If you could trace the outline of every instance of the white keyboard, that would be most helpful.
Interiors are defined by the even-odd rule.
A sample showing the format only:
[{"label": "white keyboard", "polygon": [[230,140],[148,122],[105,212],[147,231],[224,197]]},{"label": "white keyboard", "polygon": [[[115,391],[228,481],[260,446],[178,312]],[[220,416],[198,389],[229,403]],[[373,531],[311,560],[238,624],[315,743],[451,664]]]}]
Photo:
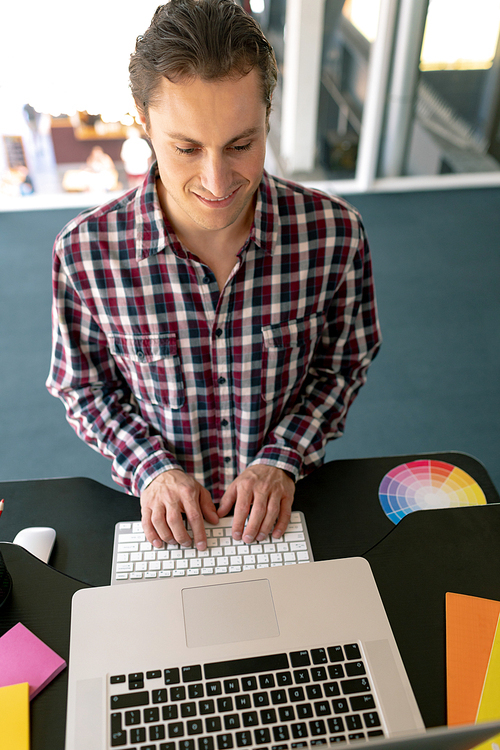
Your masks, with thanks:
[{"label": "white keyboard", "polygon": [[221,518],[218,525],[205,523],[207,539],[207,549],[201,552],[194,547],[183,548],[176,544],[165,544],[160,548],[155,548],[146,539],[141,522],[120,522],[116,524],[113,551],[111,584],[120,584],[146,580],[162,579],[179,576],[193,576],[229,573],[256,568],[304,563],[313,561],[313,556],[303,512],[293,511],[289,525],[283,537],[277,541],[270,536],[261,542],[249,545],[233,539],[231,534],[232,516]]}]

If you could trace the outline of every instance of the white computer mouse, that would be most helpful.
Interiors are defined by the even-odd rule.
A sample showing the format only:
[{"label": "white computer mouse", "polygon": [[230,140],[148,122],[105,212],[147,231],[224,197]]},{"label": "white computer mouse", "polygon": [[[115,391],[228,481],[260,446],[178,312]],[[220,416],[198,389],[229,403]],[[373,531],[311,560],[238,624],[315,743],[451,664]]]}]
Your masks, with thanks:
[{"label": "white computer mouse", "polygon": [[12,542],[24,548],[41,560],[47,564],[56,538],[56,533],[54,529],[49,527],[31,527],[20,530]]}]

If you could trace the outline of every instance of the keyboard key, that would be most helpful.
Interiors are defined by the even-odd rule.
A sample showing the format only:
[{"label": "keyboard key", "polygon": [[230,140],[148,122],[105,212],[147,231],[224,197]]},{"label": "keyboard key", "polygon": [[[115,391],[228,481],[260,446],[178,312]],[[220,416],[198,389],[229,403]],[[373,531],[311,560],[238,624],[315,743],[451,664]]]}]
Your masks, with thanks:
[{"label": "keyboard key", "polygon": [[360,711],[368,709],[375,708],[375,703],[374,699],[372,695],[363,695],[361,696],[354,696],[350,698],[351,710],[354,711]]},{"label": "keyboard key", "polygon": [[204,715],[214,713],[215,711],[215,705],[214,701],[210,699],[211,700],[205,700],[200,702],[199,704],[199,708],[200,714]]},{"label": "keyboard key", "polygon": [[347,676],[352,677],[366,674],[365,666],[364,666],[363,662],[359,661],[353,661],[355,662],[350,662],[345,665],[346,672]]},{"label": "keyboard key", "polygon": [[249,731],[236,732],[236,741],[237,747],[244,747],[252,744],[252,735]]},{"label": "keyboard key", "polygon": [[360,678],[356,679],[344,680],[340,682],[342,690],[345,695],[349,695],[354,693],[358,693],[370,691],[370,686],[369,682],[367,678]]},{"label": "keyboard key", "polygon": [[251,696],[247,693],[235,697],[235,708],[238,710],[243,710],[251,707]]},{"label": "keyboard key", "polygon": [[343,650],[341,646],[327,647],[327,651],[330,661],[333,662],[344,661],[344,655]]},{"label": "keyboard key", "polygon": [[257,681],[255,677],[251,676],[252,677],[246,677],[241,679],[242,689],[245,690],[249,691],[253,690],[257,690]]},{"label": "keyboard key", "polygon": [[293,672],[294,678],[294,680],[296,684],[300,684],[310,682],[310,678],[309,673],[307,669],[302,669],[304,670],[296,670]]},{"label": "keyboard key", "polygon": [[273,727],[273,736],[275,742],[284,742],[288,740],[290,736],[288,727],[281,725],[279,726]]},{"label": "keyboard key", "polygon": [[200,698],[204,697],[204,689],[203,684],[196,683],[188,685],[188,691],[189,697],[193,699],[196,698]]},{"label": "keyboard key", "polygon": [[168,698],[167,697],[167,690],[163,688],[164,689],[161,689],[153,690],[151,694],[153,703],[166,703]]},{"label": "keyboard key", "polygon": [[206,679],[221,678],[262,672],[283,669],[288,667],[288,656],[284,653],[253,657],[222,662],[216,662],[204,665]]},{"label": "keyboard key", "polygon": [[239,692],[240,688],[239,686],[239,682],[236,678],[231,680],[224,680],[224,689],[226,693],[232,693]]},{"label": "keyboard key", "polygon": [[165,684],[168,685],[175,684],[180,682],[180,671],[177,667],[172,669],[164,669],[164,676]]},{"label": "keyboard key", "polygon": [[364,723],[367,728],[377,727],[381,725],[380,719],[377,712],[371,712],[363,714]]},{"label": "keyboard key", "polygon": [[224,726],[227,731],[235,730],[240,728],[240,718],[239,714],[230,714],[224,716]]},{"label": "keyboard key", "polygon": [[217,744],[218,750],[231,750],[234,746],[233,742],[233,738],[231,734],[223,734],[217,736]]},{"label": "keyboard key", "polygon": [[294,710],[292,706],[283,706],[278,709],[280,721],[292,721],[295,719],[295,715]]},{"label": "keyboard key", "polygon": [[195,716],[197,712],[197,706],[195,702],[189,702],[181,704],[181,717],[188,717]]},{"label": "keyboard key", "polygon": [[130,743],[136,743],[145,742],[146,738],[146,731],[144,727],[138,727],[130,730]]},{"label": "keyboard key", "polygon": [[338,717],[331,718],[327,720],[328,728],[331,733],[340,733],[345,731],[344,723],[342,717],[338,716]]},{"label": "keyboard key", "polygon": [[310,735],[315,736],[326,734],[326,726],[324,720],[316,720],[314,721],[310,721],[309,723]]},{"label": "keyboard key", "polygon": [[307,703],[301,704],[296,706],[297,718],[302,719],[308,718],[312,718],[313,712],[311,704]]},{"label": "keyboard key", "polygon": [[182,668],[182,678],[183,682],[191,682],[198,681],[202,679],[202,669],[201,665],[190,665]]},{"label": "keyboard key", "polygon": [[258,715],[256,711],[249,711],[251,712],[246,712],[242,714],[243,724],[245,727],[249,727],[254,726],[258,724]]},{"label": "keyboard key", "polygon": [[364,728],[362,723],[361,716],[356,714],[356,715],[345,716],[345,720],[346,724],[348,730],[359,730]]},{"label": "keyboard key", "polygon": [[335,714],[343,713],[347,713],[349,711],[349,707],[346,699],[340,699],[332,701],[332,706]]},{"label": "keyboard key", "polygon": [[117,709],[127,708],[141,706],[149,704],[149,692],[147,691],[139,692],[127,693],[120,695],[111,696],[111,708],[114,712]]},{"label": "keyboard key", "polygon": [[271,724],[276,723],[276,711],[272,708],[270,709],[260,710],[261,724]]},{"label": "keyboard key", "polygon": [[259,675],[259,682],[260,686],[262,689],[266,689],[275,687],[275,680],[273,675],[271,674],[267,674],[263,675]]},{"label": "keyboard key", "polygon": [[310,665],[310,659],[309,652],[305,650],[306,651],[299,651],[290,653],[290,659],[293,667],[305,667]]},{"label": "keyboard key", "polygon": [[162,707],[162,717],[164,721],[169,721],[174,720],[178,718],[178,706],[176,705],[170,704]]},{"label": "keyboard key", "polygon": [[221,730],[222,726],[221,718],[217,716],[205,719],[205,732],[217,732]]},{"label": "keyboard key", "polygon": [[144,723],[150,723],[159,721],[159,708],[155,707],[152,708],[144,709],[143,713],[144,719]]},{"label": "keyboard key", "polygon": [[201,734],[203,731],[203,724],[201,719],[197,719],[186,722],[186,726],[188,735]]},{"label": "keyboard key", "polygon": [[358,644],[354,643],[355,644],[349,644],[344,647],[346,658],[347,660],[361,659],[361,656]]},{"label": "keyboard key", "polygon": [[117,747],[122,746],[127,744],[127,732],[123,730],[111,731],[111,747]]},{"label": "keyboard key", "polygon": [[175,686],[170,688],[170,701],[181,701],[185,700],[186,696],[186,690],[184,686]]},{"label": "keyboard key", "polygon": [[313,664],[322,664],[327,663],[328,660],[326,651],[323,647],[318,649],[311,649],[311,655]]},{"label": "keyboard key", "polygon": [[149,726],[149,741],[152,742],[162,740],[165,738],[165,729],[164,725],[159,725]]},{"label": "keyboard key", "polygon": [[265,728],[261,728],[254,731],[255,743],[259,745],[260,744],[270,743],[271,738],[269,729]]},{"label": "keyboard key", "polygon": [[182,722],[177,722],[168,724],[168,735],[170,739],[182,737],[184,734],[184,726]]},{"label": "keyboard key", "polygon": [[292,727],[292,735],[294,739],[306,738],[308,735],[307,725],[303,722],[299,722],[301,723],[292,724],[291,729]]}]

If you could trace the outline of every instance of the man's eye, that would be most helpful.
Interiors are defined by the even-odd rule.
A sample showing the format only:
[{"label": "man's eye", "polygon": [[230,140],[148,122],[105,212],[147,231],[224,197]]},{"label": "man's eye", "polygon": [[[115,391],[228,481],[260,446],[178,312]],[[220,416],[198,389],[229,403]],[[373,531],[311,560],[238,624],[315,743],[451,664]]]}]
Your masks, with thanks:
[{"label": "man's eye", "polygon": [[180,147],[176,146],[176,153],[187,155],[194,153],[195,149],[194,147],[183,149]]},{"label": "man's eye", "polygon": [[251,145],[251,143],[247,143],[249,144],[234,146],[234,150],[238,152],[246,151],[250,149]]}]

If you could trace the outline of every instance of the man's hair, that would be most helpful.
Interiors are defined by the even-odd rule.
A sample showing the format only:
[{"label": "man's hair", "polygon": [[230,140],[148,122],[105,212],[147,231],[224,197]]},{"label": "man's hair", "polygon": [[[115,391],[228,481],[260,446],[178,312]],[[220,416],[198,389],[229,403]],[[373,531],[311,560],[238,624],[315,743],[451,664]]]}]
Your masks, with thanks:
[{"label": "man's hair", "polygon": [[272,96],[277,80],[277,65],[273,50],[256,21],[232,0],[171,0],[156,10],[150,26],[145,33],[137,38],[135,51],[131,56],[129,68],[131,90],[138,110],[149,124],[148,109],[155,103],[155,98],[163,76],[172,82],[197,77],[209,81],[247,75],[255,67],[260,75],[263,97],[268,118],[270,113]]}]

